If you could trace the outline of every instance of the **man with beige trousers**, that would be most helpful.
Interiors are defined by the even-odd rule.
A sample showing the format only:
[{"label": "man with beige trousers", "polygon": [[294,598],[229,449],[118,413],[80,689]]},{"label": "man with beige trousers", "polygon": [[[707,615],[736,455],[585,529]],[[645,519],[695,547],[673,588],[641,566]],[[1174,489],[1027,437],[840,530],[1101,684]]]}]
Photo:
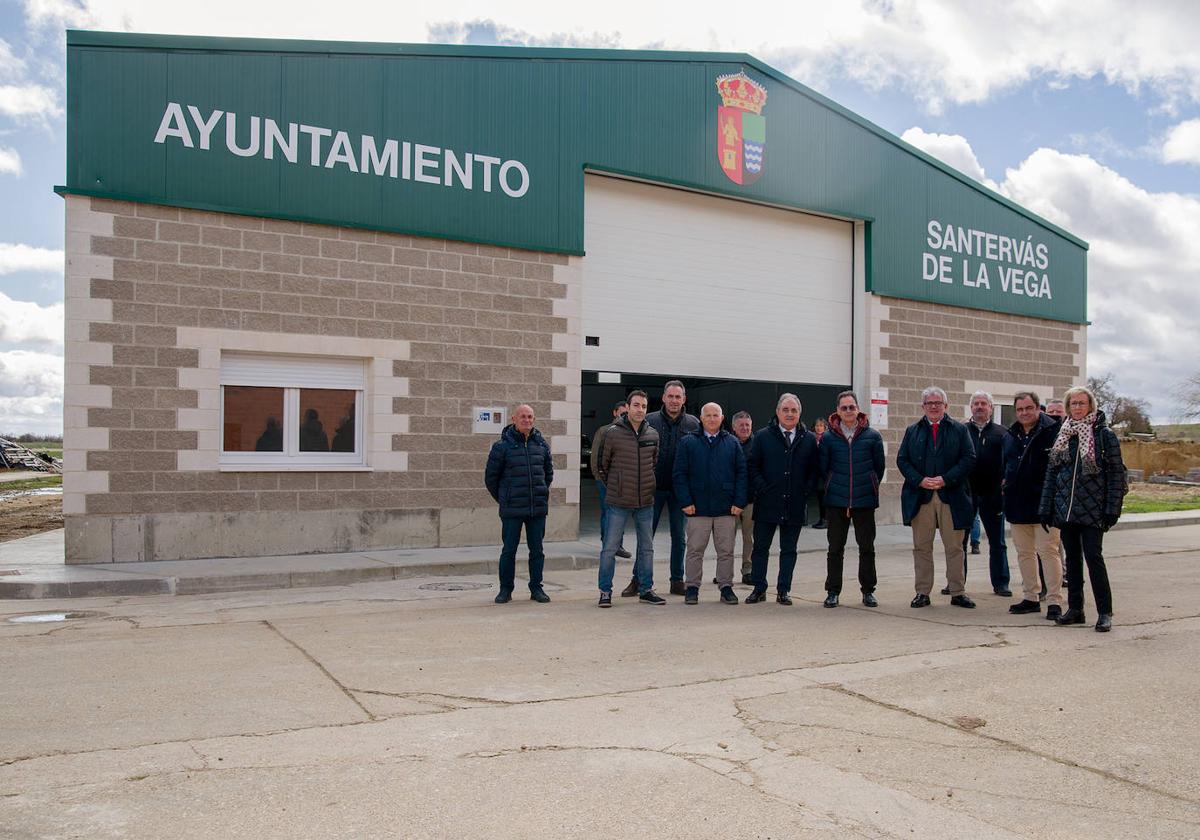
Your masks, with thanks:
[{"label": "man with beige trousers", "polygon": [[940,532],[945,554],[947,587],[952,605],[972,609],[976,605],[965,593],[965,560],[963,532],[971,526],[974,510],[967,482],[976,460],[975,450],[966,427],[946,416],[948,400],[944,390],[932,385],[922,392],[922,418],[907,428],[897,455],[897,466],[904,479],[901,498],[903,523],[912,527],[915,585],[916,594],[910,604],[912,608],[929,607],[934,577],[933,545],[935,533]]}]

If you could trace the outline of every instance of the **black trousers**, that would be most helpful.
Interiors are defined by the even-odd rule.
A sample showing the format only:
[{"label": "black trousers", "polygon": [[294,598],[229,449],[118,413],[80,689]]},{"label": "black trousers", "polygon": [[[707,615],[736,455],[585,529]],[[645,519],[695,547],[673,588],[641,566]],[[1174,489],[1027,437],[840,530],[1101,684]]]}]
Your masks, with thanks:
[{"label": "black trousers", "polygon": [[1084,606],[1083,578],[1083,567],[1085,560],[1097,611],[1102,614],[1113,613],[1111,589],[1102,550],[1103,533],[1099,527],[1064,524],[1059,527],[1067,562],[1068,608],[1082,610]]},{"label": "black trousers", "polygon": [[877,583],[874,542],[876,535],[875,510],[871,508],[851,508],[848,513],[847,508],[826,508],[828,545],[826,591],[835,594],[840,594],[843,583],[843,573],[844,553],[850,526],[853,525],[858,551],[858,579],[862,593],[873,593]]},{"label": "black trousers", "polygon": [[797,557],[797,545],[802,526],[798,523],[772,523],[757,521],[754,524],[754,535],[752,557],[752,581],[756,590],[766,590],[769,552],[777,529],[779,533],[779,567],[776,586],[777,594],[785,594],[790,591]]}]

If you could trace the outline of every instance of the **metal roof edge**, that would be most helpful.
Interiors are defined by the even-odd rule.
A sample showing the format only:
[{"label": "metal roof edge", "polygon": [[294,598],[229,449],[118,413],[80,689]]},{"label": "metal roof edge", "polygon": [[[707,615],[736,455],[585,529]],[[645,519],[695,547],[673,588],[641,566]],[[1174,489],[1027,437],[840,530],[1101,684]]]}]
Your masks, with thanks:
[{"label": "metal roof edge", "polygon": [[652,50],[423,44],[177,35],[67,29],[67,46],[189,50],[357,54],[529,59],[720,62],[746,65],[839,115],[916,158],[1086,251],[1089,243],[921,150],[752,55],[739,53]]}]

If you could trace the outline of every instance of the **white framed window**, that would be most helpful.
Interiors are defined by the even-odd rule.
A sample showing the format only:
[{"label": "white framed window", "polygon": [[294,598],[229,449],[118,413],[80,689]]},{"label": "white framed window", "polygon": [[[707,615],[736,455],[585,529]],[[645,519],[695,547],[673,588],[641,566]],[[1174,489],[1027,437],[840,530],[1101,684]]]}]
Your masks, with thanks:
[{"label": "white framed window", "polygon": [[237,353],[222,353],[220,370],[221,402],[220,418],[221,440],[220,466],[227,469],[322,470],[363,468],[365,464],[363,419],[365,402],[366,360],[353,358]]}]

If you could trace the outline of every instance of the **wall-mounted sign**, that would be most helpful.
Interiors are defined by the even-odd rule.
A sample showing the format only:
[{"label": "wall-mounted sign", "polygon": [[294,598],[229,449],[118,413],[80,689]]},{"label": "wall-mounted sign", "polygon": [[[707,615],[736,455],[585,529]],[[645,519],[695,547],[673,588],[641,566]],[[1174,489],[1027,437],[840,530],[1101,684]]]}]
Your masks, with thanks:
[{"label": "wall-mounted sign", "polygon": [[872,427],[881,430],[888,429],[888,389],[873,389],[870,394],[870,406],[869,421]]},{"label": "wall-mounted sign", "polygon": [[474,407],[473,412],[473,432],[485,434],[498,435],[504,428],[506,424],[506,409],[499,407]]}]

